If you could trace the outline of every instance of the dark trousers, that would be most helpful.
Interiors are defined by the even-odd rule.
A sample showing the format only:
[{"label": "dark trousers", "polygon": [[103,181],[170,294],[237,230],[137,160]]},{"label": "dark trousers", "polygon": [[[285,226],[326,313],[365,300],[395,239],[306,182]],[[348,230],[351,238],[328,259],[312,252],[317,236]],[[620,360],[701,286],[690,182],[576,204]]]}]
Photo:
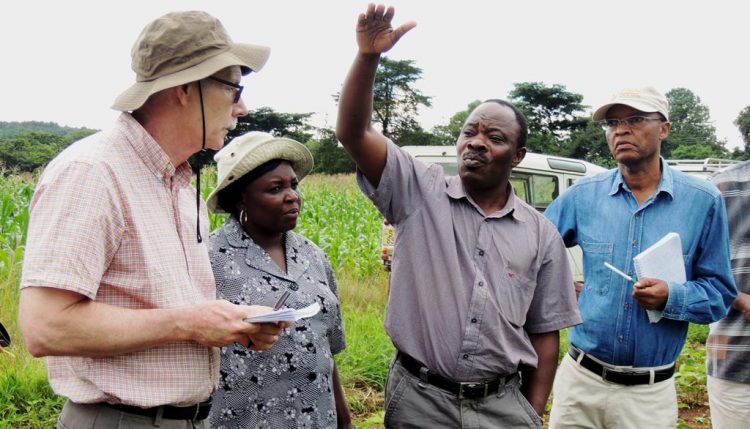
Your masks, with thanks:
[{"label": "dark trousers", "polygon": [[164,419],[160,417],[146,417],[113,409],[101,404],[77,404],[67,400],[58,419],[57,429],[77,429],[81,428],[104,429],[135,429],[159,427],[163,429],[210,429],[208,419],[197,421]]}]

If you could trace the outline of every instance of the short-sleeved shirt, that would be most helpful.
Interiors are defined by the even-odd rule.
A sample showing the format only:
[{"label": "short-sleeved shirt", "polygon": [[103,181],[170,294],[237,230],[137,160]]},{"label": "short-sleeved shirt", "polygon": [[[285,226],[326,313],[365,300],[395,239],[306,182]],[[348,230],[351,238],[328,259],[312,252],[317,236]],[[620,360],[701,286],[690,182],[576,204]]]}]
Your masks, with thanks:
[{"label": "short-sleeved shirt", "polygon": [[535,210],[515,196],[509,184],[506,207],[494,213],[485,213],[467,194],[459,177],[445,177],[441,166],[421,163],[389,141],[387,148],[387,160],[379,185],[375,188],[358,172],[359,186],[396,230],[390,290],[385,327],[397,349],[421,361],[431,370],[456,381],[481,381],[516,372],[523,367],[537,367],[537,357],[528,334],[552,332],[580,322],[566,250],[554,226]]},{"label": "short-sleeved shirt", "polygon": [[[23,266],[21,287],[44,287],[68,290],[105,304],[131,309],[155,309],[176,308],[215,299],[215,285],[208,257],[208,243],[196,243],[196,191],[190,184],[191,170],[187,162],[175,167],[157,142],[128,113],[122,113],[112,130],[95,134],[70,146],[51,162],[40,178],[30,206],[30,222]],[[208,348],[191,341],[177,341],[149,349],[110,357],[48,357],[49,381],[55,392],[78,403],[110,402],[149,407],[166,404],[187,405],[206,400],[215,388],[218,378],[218,348]],[[207,214],[202,203],[201,224],[207,236]]]},{"label": "short-sleeved shirt", "polygon": [[297,321],[292,327],[286,329],[271,349],[264,351],[253,351],[238,344],[222,348],[221,372],[219,388],[214,396],[210,419],[214,428],[271,428],[336,427],[337,418],[333,394],[333,355],[343,350],[345,345],[340,306],[332,268],[324,252],[306,238],[291,231],[285,232],[285,248],[287,272],[283,272],[267,253],[250,238],[234,218],[230,218],[226,224],[211,235],[209,253],[216,280],[218,298],[238,304],[272,306],[285,291],[291,292],[285,306],[291,308],[303,308],[315,302],[322,308],[315,316]]},{"label": "short-sleeved shirt", "polygon": [[[746,161],[713,175],[712,180],[721,192],[725,202],[728,216],[730,239],[730,250],[731,268],[738,290],[746,294],[750,294],[750,161]],[[750,383],[750,322],[741,311],[731,307],[726,317],[712,326],[706,347],[707,371],[711,376],[743,383]]]}]

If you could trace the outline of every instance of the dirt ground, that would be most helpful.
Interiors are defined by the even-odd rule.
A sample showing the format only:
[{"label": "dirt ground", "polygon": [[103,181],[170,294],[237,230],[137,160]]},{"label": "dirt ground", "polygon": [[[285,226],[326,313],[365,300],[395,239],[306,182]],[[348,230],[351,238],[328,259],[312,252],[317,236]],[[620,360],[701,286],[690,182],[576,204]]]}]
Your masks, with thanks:
[{"label": "dirt ground", "polygon": [[707,405],[690,408],[684,408],[679,410],[679,424],[678,428],[703,429],[703,428],[710,429],[711,427],[709,408]]}]

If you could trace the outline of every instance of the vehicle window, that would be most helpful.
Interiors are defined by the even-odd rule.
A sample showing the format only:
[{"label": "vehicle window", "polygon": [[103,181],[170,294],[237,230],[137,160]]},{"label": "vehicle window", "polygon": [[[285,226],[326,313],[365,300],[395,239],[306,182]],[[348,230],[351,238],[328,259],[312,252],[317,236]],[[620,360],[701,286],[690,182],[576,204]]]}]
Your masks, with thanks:
[{"label": "vehicle window", "polygon": [[513,173],[511,180],[513,185],[516,190],[517,195],[522,196],[524,200],[538,210],[543,211],[559,194],[559,187],[558,178],[555,176],[519,173]]},{"label": "vehicle window", "polygon": [[453,176],[458,175],[458,167],[456,163],[455,162],[449,163],[442,163],[442,162],[438,164],[443,167],[445,176]]},{"label": "vehicle window", "polygon": [[520,177],[513,175],[511,178],[511,182],[517,197],[520,198],[527,203],[532,204],[529,198],[530,192],[530,185],[528,176]]}]

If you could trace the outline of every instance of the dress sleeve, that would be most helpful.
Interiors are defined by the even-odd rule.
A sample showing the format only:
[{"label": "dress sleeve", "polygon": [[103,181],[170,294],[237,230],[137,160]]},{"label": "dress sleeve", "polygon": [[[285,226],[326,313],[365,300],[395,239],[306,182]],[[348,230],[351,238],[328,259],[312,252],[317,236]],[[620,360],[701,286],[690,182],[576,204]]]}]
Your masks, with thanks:
[{"label": "dress sleeve", "polygon": [[327,279],[328,284],[331,290],[337,299],[336,308],[332,317],[333,322],[329,328],[327,334],[330,347],[332,353],[337,354],[344,350],[346,346],[342,314],[341,307],[341,303],[338,296],[337,285],[331,264],[327,255],[323,252]]}]

